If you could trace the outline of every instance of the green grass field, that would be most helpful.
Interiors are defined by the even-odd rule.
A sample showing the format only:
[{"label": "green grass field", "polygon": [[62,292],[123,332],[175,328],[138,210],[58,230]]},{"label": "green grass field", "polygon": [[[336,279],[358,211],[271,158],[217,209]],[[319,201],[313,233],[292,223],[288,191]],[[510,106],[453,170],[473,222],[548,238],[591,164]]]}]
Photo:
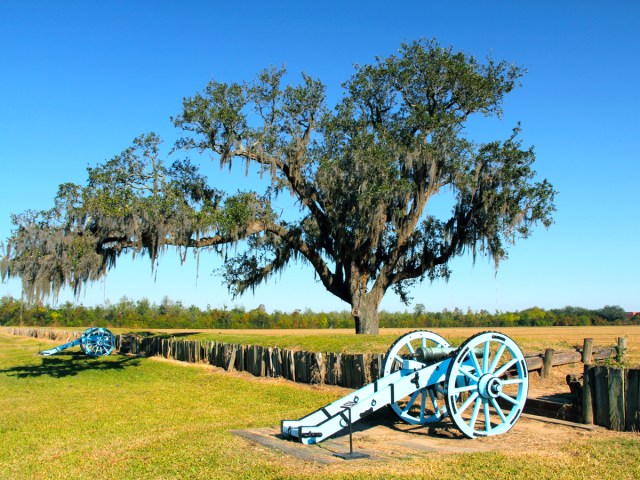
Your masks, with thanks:
[{"label": "green grass field", "polygon": [[342,392],[335,388],[298,385],[282,380],[264,380],[241,374],[229,374],[211,367],[182,365],[172,362],[113,355],[107,358],[90,359],[74,353],[45,358],[35,357],[39,342],[31,339],[0,335],[0,479],[203,478],[392,478],[475,479],[520,478],[526,479],[601,478],[628,479],[640,477],[640,437],[636,434],[603,434],[602,439],[567,443],[560,451],[546,452],[542,438],[540,451],[443,455],[427,453],[383,463],[374,461],[352,462],[326,467],[304,462],[260,446],[255,446],[231,434],[231,430],[278,425],[282,418],[297,418],[340,396]]}]

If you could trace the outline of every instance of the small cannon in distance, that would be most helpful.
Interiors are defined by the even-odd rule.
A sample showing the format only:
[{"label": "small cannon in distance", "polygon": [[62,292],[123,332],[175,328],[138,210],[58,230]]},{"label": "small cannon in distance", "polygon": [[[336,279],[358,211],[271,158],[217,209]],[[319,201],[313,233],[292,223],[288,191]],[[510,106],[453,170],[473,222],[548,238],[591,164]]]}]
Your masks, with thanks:
[{"label": "small cannon in distance", "polygon": [[515,342],[505,335],[497,332],[484,332],[468,338],[459,348],[452,348],[446,340],[438,334],[427,331],[413,331],[399,338],[388,350],[382,366],[381,378],[298,420],[285,420],[280,424],[283,436],[296,439],[306,444],[319,443],[362,418],[387,405],[404,421],[410,424],[425,425],[436,423],[448,417],[466,437],[471,438],[502,434],[512,428],[522,413],[528,393],[528,372],[524,356]]},{"label": "small cannon in distance", "polygon": [[39,355],[48,356],[58,353],[68,348],[80,345],[81,349],[86,355],[93,356],[107,356],[115,349],[115,337],[107,328],[98,328],[94,327],[84,331],[80,337],[72,341],[50,349],[39,352]]}]

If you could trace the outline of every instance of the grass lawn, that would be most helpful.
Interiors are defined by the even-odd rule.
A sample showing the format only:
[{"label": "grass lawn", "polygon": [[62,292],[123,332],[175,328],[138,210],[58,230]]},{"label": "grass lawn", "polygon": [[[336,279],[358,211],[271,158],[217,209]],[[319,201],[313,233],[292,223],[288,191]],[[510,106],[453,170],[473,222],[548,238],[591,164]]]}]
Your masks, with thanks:
[{"label": "grass lawn", "polygon": [[341,389],[300,385],[284,381],[259,379],[243,374],[228,374],[210,367],[180,365],[173,362],[120,356],[92,359],[73,353],[44,358],[34,356],[40,342],[32,339],[0,335],[0,479],[203,478],[383,478],[480,479],[513,478],[531,479],[596,478],[630,479],[640,477],[640,437],[636,434],[605,434],[597,441],[574,441],[553,452],[545,452],[542,438],[540,451],[441,455],[427,453],[384,463],[374,461],[352,462],[326,467],[305,463],[260,446],[253,445],[231,434],[230,430],[279,425],[280,420],[298,418],[342,395]]}]

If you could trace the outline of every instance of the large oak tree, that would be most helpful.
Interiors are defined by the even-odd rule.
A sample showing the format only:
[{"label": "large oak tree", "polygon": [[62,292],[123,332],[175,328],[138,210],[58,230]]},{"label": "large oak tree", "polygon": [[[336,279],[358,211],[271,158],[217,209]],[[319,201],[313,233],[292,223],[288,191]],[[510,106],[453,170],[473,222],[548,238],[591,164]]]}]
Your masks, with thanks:
[{"label": "large oak tree", "polygon": [[[90,171],[87,186],[62,185],[52,210],[14,215],[15,228],[0,264],[2,276],[20,276],[30,297],[41,298],[71,284],[75,290],[107,273],[121,253],[147,253],[154,263],[168,246],[199,251],[210,248],[225,256],[223,276],[233,294],[243,294],[296,260],[310,264],[327,290],[351,306],[357,333],[378,333],[378,306],[390,287],[406,301],[409,286],[426,278],[449,277],[449,260],[468,251],[492,257],[497,265],[515,239],[528,237],[534,224],[551,225],[555,190],[546,180],[535,181],[533,148],[522,148],[517,125],[506,139],[481,144],[468,139],[464,127],[471,116],[500,116],[504,96],[515,88],[524,70],[505,61],[483,60],[424,40],[402,45],[397,54],[357,68],[352,77],[343,84],[344,96],[332,109],[326,104],[324,84],[304,74],[300,83],[284,85],[285,69],[268,68],[251,83],[209,83],[203,91],[183,101],[183,111],[171,120],[185,133],[174,149],[211,153],[224,168],[240,161],[249,173],[257,169],[270,180],[265,192],[241,192],[230,196],[212,187],[194,165],[184,159],[167,167],[159,156],[159,138],[152,134],[137,137],[132,148]],[[274,197],[288,193],[296,199],[300,212],[294,220],[279,217],[270,206]],[[430,200],[443,190],[452,197],[452,209],[445,217],[430,208]],[[225,246],[246,241],[247,249],[230,250]]]}]

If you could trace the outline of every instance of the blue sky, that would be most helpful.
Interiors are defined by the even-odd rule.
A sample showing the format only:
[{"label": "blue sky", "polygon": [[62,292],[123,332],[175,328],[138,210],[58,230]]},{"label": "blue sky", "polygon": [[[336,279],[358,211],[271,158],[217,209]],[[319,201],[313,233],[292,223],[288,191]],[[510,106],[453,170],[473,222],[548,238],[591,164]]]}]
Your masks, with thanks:
[{"label": "blue sky", "polygon": [[[504,2],[383,2],[273,2],[135,1],[106,2],[3,0],[0,5],[0,239],[6,239],[11,232],[10,213],[48,208],[60,182],[84,182],[87,167],[110,158],[129,146],[134,137],[151,130],[163,136],[168,149],[178,135],[168,118],[179,113],[182,99],[204,88],[208,80],[248,81],[265,66],[285,64],[294,82],[301,71],[321,79],[328,87],[329,99],[339,99],[341,83],[353,73],[353,65],[393,53],[402,41],[435,37],[443,44],[482,57],[489,54],[524,66],[529,70],[520,87],[505,100],[503,119],[472,122],[468,137],[479,140],[503,139],[520,120],[524,145],[535,145],[538,175],[549,179],[558,190],[556,222],[548,231],[540,227],[531,238],[515,245],[496,273],[490,260],[462,257],[453,262],[450,282],[425,282],[413,290],[413,305],[406,307],[389,291],[381,308],[395,312],[422,302],[429,310],[461,308],[503,310],[572,305],[596,308],[609,304],[640,310],[640,275],[639,152],[640,2]],[[234,300],[212,272],[221,262],[211,254],[201,255],[198,275],[193,257],[182,268],[173,252],[166,254],[153,281],[148,259],[122,260],[117,269],[76,299],[89,306],[125,297],[159,302],[165,294],[186,304],[217,307],[239,305],[252,308],[264,303],[268,310],[342,310],[348,306],[326,292],[307,266],[294,266],[268,284]],[[204,158],[203,169],[213,184],[233,192],[247,183],[241,172],[230,175]],[[20,296],[19,282],[0,283],[0,295]],[[70,292],[63,292],[59,301],[73,300]],[[283,198],[281,208],[291,208]]]}]

